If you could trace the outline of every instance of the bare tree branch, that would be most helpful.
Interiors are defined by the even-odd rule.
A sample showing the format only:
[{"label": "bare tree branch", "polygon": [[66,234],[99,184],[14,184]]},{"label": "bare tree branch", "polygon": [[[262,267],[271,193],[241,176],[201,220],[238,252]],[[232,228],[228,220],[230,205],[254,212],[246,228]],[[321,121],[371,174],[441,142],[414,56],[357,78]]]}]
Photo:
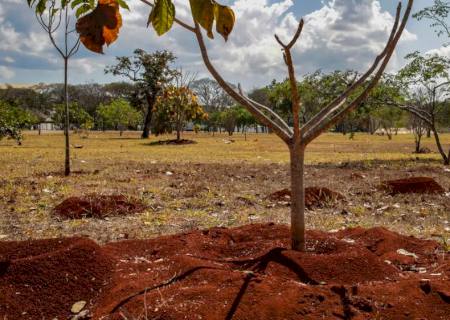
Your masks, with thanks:
[{"label": "bare tree branch", "polygon": [[276,113],[271,109],[268,107],[257,102],[253,100],[249,97],[244,94],[242,90],[240,83],[238,86],[239,93],[247,100],[256,107],[261,109],[267,112],[278,121],[281,126],[292,136],[293,136],[293,132],[292,130],[286,122]]},{"label": "bare tree branch", "polygon": [[195,32],[196,36],[204,63],[207,68],[216,81],[217,81],[226,92],[239,103],[247,108],[252,115],[262,123],[274,131],[285,143],[289,144],[291,139],[290,135],[274,121],[265,115],[262,111],[257,108],[228,84],[222,77],[215,68],[211,62],[208,53],[206,45],[204,41],[202,33],[198,23],[195,23]]},{"label": "bare tree branch", "polygon": [[347,90],[338,97],[332,101],[329,105],[324,108],[305,124],[302,129],[304,133],[317,126],[318,125],[344,104],[346,99],[369,78],[371,74],[375,71],[382,60],[385,57],[397,31],[400,20],[401,8],[401,4],[400,2],[397,8],[395,21],[390,34],[389,39],[382,53],[376,57],[375,61],[365,74],[362,75],[357,81],[352,83],[347,89]]},{"label": "bare tree branch", "polygon": [[[309,143],[322,133],[327,130],[340,121],[350,112],[358,106],[366,99],[370,92],[376,85],[384,72],[385,69],[391,58],[397,44],[405,28],[412,9],[413,0],[409,0],[401,24],[390,42],[389,40],[384,53],[384,58],[376,74],[362,93],[347,106],[335,115],[328,119],[324,119],[311,129],[305,137],[305,142]],[[400,2],[397,11],[398,13],[401,9],[401,4]]]},{"label": "bare tree branch", "polygon": [[300,36],[303,29],[304,24],[304,20],[301,19],[296,32],[293,38],[287,46],[281,41],[277,35],[275,35],[276,40],[282,47],[284,51],[284,59],[288,69],[290,85],[291,89],[292,101],[293,125],[294,127],[293,142],[298,144],[301,143],[300,121],[299,117],[300,109],[300,98],[298,90],[297,82],[295,74],[295,69],[291,53],[291,49],[295,44],[298,40]]}]

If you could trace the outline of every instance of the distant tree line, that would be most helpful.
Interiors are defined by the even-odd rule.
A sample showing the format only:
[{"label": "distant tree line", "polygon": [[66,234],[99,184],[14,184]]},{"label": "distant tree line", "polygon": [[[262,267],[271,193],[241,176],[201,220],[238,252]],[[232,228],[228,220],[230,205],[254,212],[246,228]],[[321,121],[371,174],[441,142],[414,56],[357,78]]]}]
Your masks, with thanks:
[{"label": "distant tree line", "polygon": [[[67,87],[71,98],[70,113],[70,122],[72,130],[117,130],[121,133],[126,130],[142,130],[142,136],[147,138],[150,133],[159,134],[176,132],[178,140],[182,131],[190,124],[189,129],[207,131],[211,133],[225,132],[232,136],[236,131],[245,133],[250,129],[255,132],[270,132],[267,128],[261,126],[251,114],[227,95],[217,82],[208,78],[196,79],[183,71],[171,67],[176,58],[168,51],[150,53],[137,49],[132,57],[118,57],[116,65],[107,67],[105,72],[126,78],[128,82],[74,85]],[[416,52],[407,56],[408,64],[395,75],[386,75],[360,107],[334,126],[331,130],[352,137],[358,132],[385,135],[389,140],[402,128],[409,128],[413,133],[416,141],[415,152],[421,152],[422,136],[434,136],[445,162],[449,158],[439,140],[439,132],[448,131],[450,127],[449,74],[450,60],[444,57],[422,54]],[[65,117],[63,104],[64,98],[64,88],[62,84],[44,85],[40,84],[30,88],[18,88],[8,87],[0,90],[0,102],[1,136],[8,136],[20,141],[20,129],[39,128],[38,124],[50,119],[57,126],[63,129]],[[339,71],[329,72],[317,71],[303,77],[298,83],[298,90],[302,98],[301,121],[305,123],[357,79],[358,75],[356,71]],[[269,85],[251,90],[247,95],[253,100],[269,107],[283,118],[289,125],[293,125],[291,91],[288,79],[281,81],[273,80]]]}]

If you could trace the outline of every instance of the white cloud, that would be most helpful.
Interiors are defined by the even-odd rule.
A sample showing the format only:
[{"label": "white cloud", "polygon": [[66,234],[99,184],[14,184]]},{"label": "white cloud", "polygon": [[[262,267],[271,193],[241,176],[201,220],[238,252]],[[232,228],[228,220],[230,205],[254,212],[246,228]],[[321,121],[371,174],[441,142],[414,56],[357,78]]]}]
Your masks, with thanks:
[{"label": "white cloud", "polygon": [[[294,60],[297,65],[297,71],[303,74],[314,71],[319,68],[324,70],[347,69],[363,70],[371,63],[378,53],[382,51],[388,38],[394,19],[390,13],[382,9],[379,1],[369,0],[333,0],[328,2],[320,9],[309,14],[305,18],[305,25],[302,37],[293,51]],[[237,16],[236,27],[228,43],[224,44],[218,39],[208,44],[215,62],[228,77],[236,79],[248,84],[260,85],[268,82],[273,78],[286,78],[286,68],[283,62],[280,48],[273,36],[276,32],[284,41],[289,41],[298,26],[298,18],[291,12],[293,0],[285,0],[272,4],[266,0],[237,0],[233,7]],[[410,41],[415,39],[415,35],[405,31],[402,41]]]},{"label": "white cloud", "polygon": [[449,58],[450,58],[450,46],[442,46],[442,47],[430,50],[425,53],[425,54],[436,55],[443,56]]},{"label": "white cloud", "polygon": [[15,61],[15,59],[9,56],[7,56],[3,58],[3,61],[7,63],[14,63]]},{"label": "white cloud", "polygon": [[15,76],[15,72],[10,68],[5,66],[1,66],[0,64],[0,80],[7,80],[11,79]]},{"label": "white cloud", "polygon": [[[322,8],[305,16],[306,23],[303,35],[293,52],[299,75],[321,68],[327,70],[354,68],[358,70],[364,69],[382,49],[386,41],[393,22],[393,16],[382,9],[378,0],[324,0]],[[221,3],[232,3],[237,17],[235,29],[226,44],[218,34],[214,41],[208,41],[211,58],[226,79],[232,82],[241,82],[248,88],[269,83],[273,78],[282,79],[287,75],[280,48],[273,36],[275,32],[286,41],[291,38],[296,29],[299,17],[292,12],[295,0],[226,0]],[[116,55],[131,55],[134,48],[142,48],[148,51],[167,49],[173,51],[179,58],[177,63],[188,71],[198,72],[199,76],[209,76],[201,60],[198,48],[193,34],[178,26],[162,37],[158,37],[154,31],[145,27],[150,8],[138,0],[130,0],[131,11],[122,11],[124,22],[118,41],[105,51],[105,56],[94,55],[83,49],[75,58],[72,75],[82,78],[83,74],[94,76],[97,81],[105,80],[102,70],[104,66],[111,63]],[[35,68],[41,66],[50,70],[61,67],[46,34],[41,29],[28,9],[24,0],[0,0],[0,59],[4,56],[11,56],[15,58],[15,64],[20,66],[27,55]],[[177,16],[188,22],[191,21],[187,0],[174,0],[177,5]],[[413,40],[415,36],[407,32],[403,35],[403,41]],[[13,15],[22,9],[29,19]],[[393,59],[390,67],[397,65],[399,60]]]}]

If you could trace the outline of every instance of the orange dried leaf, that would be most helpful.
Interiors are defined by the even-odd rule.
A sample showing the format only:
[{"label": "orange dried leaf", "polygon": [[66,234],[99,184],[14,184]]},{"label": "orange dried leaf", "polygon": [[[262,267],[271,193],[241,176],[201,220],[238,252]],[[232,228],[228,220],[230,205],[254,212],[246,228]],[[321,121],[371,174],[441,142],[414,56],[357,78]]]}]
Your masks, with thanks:
[{"label": "orange dried leaf", "polygon": [[80,40],[86,48],[97,53],[103,53],[103,45],[109,45],[118,38],[119,30],[122,25],[122,18],[119,9],[119,5],[117,0],[99,0],[96,8],[90,13],[80,18],[77,22],[76,29],[80,36]]}]

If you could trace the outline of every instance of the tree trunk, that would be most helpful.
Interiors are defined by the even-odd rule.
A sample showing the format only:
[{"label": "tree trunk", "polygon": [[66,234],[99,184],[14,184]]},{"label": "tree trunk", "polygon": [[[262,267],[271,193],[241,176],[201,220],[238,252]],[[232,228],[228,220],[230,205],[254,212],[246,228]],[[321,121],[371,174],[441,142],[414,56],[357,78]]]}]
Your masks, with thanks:
[{"label": "tree trunk", "polygon": [[289,147],[290,151],[290,160],[291,182],[291,228],[292,250],[305,251],[305,201],[304,178],[304,161],[305,147],[300,145],[292,145]]},{"label": "tree trunk", "polygon": [[70,113],[69,112],[69,106],[68,83],[68,58],[64,58],[64,94],[65,116],[65,129],[64,127],[65,135],[65,176],[69,176],[71,171],[70,166],[70,149],[69,128],[70,124],[69,117]]},{"label": "tree trunk", "polygon": [[144,126],[142,136],[143,139],[145,139],[149,138],[150,134],[151,124],[152,116],[152,112],[154,101],[153,97],[150,94],[146,93],[146,98],[148,106],[148,108],[146,116],[144,122]]},{"label": "tree trunk", "polygon": [[178,143],[181,139],[181,132],[180,128],[177,128],[177,141]]},{"label": "tree trunk", "polygon": [[415,139],[415,148],[416,146],[415,150],[418,155],[420,153],[421,145],[421,136],[416,136]]},{"label": "tree trunk", "polygon": [[450,165],[450,151],[448,156],[447,156],[441,144],[439,135],[435,127],[431,128],[431,130],[433,133],[436,143],[438,149],[444,161],[444,165]]}]

